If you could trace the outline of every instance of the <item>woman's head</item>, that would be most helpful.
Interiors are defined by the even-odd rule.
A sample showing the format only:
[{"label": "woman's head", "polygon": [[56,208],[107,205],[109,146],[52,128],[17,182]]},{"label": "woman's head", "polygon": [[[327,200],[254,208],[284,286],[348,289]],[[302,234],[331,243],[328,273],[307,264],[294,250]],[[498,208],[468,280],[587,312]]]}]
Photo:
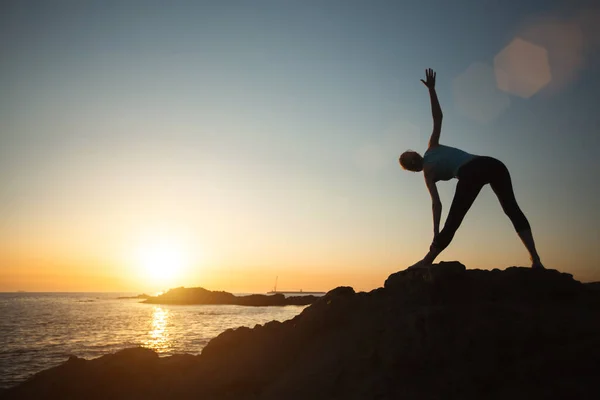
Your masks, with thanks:
[{"label": "woman's head", "polygon": [[423,157],[418,153],[411,150],[406,151],[400,156],[399,161],[403,169],[415,172],[419,172],[423,170]]}]

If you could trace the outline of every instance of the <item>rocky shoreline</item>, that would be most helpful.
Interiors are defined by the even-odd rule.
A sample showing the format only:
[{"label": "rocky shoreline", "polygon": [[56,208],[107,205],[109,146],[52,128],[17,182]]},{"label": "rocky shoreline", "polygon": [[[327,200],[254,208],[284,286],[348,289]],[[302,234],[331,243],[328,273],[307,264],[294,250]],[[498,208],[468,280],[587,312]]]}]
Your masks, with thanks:
[{"label": "rocky shoreline", "polygon": [[600,361],[600,292],[597,284],[583,284],[573,279],[571,275],[555,271],[513,267],[502,270],[467,270],[458,262],[436,264],[430,268],[395,273],[386,280],[384,287],[365,293],[356,293],[351,287],[339,287],[319,298],[296,317],[288,321],[228,330],[209,342],[200,355],[178,355],[162,358],[149,349],[133,348],[91,360],[72,357],[62,365],[38,373],[24,383],[0,393],[0,399],[193,399],[439,399],[529,399],[600,398],[600,387],[597,383]]}]

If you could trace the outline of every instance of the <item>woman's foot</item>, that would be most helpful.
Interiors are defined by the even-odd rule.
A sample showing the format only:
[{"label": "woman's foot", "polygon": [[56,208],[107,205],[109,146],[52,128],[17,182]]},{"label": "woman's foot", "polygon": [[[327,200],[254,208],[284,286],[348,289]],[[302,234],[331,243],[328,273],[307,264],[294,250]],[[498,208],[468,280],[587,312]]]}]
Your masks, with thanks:
[{"label": "woman's foot", "polygon": [[427,255],[423,258],[422,262],[429,265],[433,264],[433,263],[437,257],[441,252],[441,250],[436,247],[433,244],[430,246],[430,250]]},{"label": "woman's foot", "polygon": [[437,257],[441,252],[441,250],[436,247],[432,244],[430,247],[430,250],[426,256],[420,261],[414,264],[407,269],[414,269],[427,267],[431,266]]},{"label": "woman's foot", "polygon": [[541,262],[542,261],[538,261],[540,260],[532,262],[532,264],[531,268],[533,269],[544,270],[546,269]]},{"label": "woman's foot", "polygon": [[420,261],[407,268],[407,270],[421,269],[424,268],[428,267],[432,264],[429,263],[429,264],[425,262],[425,259],[424,259]]}]

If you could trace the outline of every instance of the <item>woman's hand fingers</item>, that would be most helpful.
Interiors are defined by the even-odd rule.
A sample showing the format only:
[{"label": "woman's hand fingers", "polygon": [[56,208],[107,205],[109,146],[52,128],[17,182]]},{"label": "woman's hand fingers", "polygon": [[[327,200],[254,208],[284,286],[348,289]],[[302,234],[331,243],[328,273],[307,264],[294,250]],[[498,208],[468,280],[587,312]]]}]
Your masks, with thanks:
[{"label": "woman's hand fingers", "polygon": [[435,87],[436,73],[432,68],[428,68],[425,70],[426,80],[421,79],[421,83],[422,82],[428,87]]}]

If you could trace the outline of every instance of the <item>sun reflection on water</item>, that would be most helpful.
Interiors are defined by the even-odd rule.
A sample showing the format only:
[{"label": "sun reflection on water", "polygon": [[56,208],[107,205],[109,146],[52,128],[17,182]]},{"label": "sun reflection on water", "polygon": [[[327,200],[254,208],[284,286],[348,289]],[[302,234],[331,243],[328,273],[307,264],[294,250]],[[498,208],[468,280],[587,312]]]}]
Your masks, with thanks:
[{"label": "sun reflection on water", "polygon": [[169,310],[156,306],[154,308],[152,323],[152,329],[148,333],[148,339],[144,342],[143,346],[151,349],[159,353],[163,353],[169,351],[171,345],[168,328],[169,314]]}]

